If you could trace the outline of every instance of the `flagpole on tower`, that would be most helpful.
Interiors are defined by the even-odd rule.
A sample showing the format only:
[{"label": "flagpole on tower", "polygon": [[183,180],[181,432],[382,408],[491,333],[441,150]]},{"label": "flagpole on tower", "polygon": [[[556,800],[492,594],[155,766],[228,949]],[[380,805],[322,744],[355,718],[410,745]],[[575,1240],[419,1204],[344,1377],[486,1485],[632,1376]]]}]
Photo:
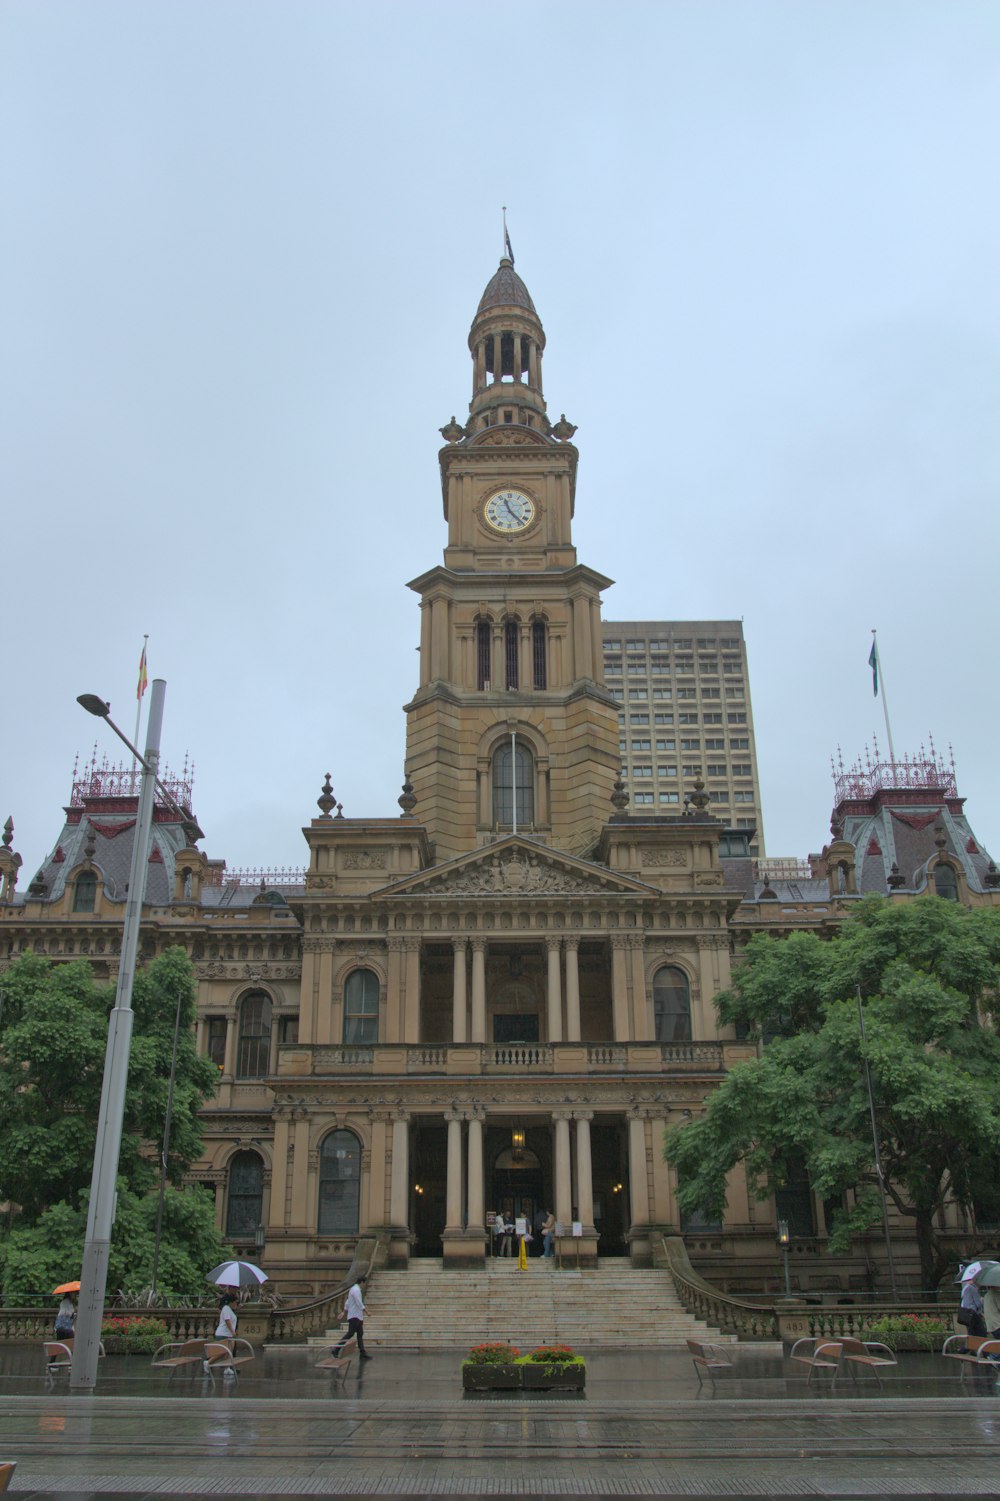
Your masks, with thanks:
[{"label": "flagpole on tower", "polygon": [[504,247],[506,255],[510,260],[512,267],[514,264],[514,255],[507,227],[506,218],[506,205],[502,206],[503,222]]},{"label": "flagpole on tower", "polygon": [[873,692],[878,695],[880,682],[881,692],[891,766],[895,766],[895,757],[882,666],[878,649],[876,628],[872,628],[873,641],[869,661],[873,674]]},{"label": "flagpole on tower", "polygon": [[[136,723],[133,744],[138,745],[139,738],[142,697],[148,685],[147,666],[147,654],[148,632],[144,637],[144,643],[140,659],[136,693],[137,703]],[[136,760],[134,756],[130,784],[130,795],[134,793],[136,776]]]}]

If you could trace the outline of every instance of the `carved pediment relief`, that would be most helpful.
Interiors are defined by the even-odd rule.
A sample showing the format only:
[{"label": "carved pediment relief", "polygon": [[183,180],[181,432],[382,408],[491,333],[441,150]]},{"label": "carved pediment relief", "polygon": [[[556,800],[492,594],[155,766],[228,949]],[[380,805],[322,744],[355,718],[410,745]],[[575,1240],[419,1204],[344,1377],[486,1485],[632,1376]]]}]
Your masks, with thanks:
[{"label": "carved pediment relief", "polygon": [[543,847],[513,838],[382,890],[385,895],[434,895],[464,897],[508,897],[539,895],[594,896],[634,893],[658,895],[655,889],[596,865],[552,852]]}]

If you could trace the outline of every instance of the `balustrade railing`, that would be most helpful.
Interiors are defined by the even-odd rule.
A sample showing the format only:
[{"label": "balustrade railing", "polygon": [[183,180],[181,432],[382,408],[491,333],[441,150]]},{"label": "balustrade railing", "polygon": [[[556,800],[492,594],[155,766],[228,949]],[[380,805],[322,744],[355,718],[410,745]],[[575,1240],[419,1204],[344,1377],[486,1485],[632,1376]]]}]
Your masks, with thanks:
[{"label": "balustrade railing", "polygon": [[340,1313],[347,1290],[359,1277],[370,1273],[377,1257],[381,1237],[373,1236],[358,1241],[352,1265],[347,1274],[332,1291],[319,1298],[292,1308],[272,1310],[269,1320],[269,1342],[293,1342],[324,1332],[331,1326],[340,1322]]},{"label": "balustrade railing", "polygon": [[550,1045],[522,1044],[489,1045],[483,1049],[482,1064],[484,1069],[516,1069],[520,1071],[543,1070],[551,1070],[553,1066],[553,1051]]},{"label": "balustrade railing", "polygon": [[776,1340],[780,1337],[778,1319],[775,1309],[766,1305],[757,1306],[734,1299],[720,1292],[698,1276],[690,1264],[683,1241],[677,1236],[662,1238],[663,1254],[681,1303],[687,1310],[717,1329],[745,1340]]}]

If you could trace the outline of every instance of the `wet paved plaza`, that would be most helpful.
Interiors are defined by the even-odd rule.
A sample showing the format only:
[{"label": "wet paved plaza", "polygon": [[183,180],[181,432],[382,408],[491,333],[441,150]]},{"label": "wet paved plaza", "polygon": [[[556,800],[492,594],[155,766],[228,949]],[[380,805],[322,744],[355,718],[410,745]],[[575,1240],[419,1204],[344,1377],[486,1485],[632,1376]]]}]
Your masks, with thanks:
[{"label": "wet paved plaza", "polygon": [[937,1355],[902,1357],[881,1391],[870,1376],[821,1387],[784,1363],[776,1348],[738,1347],[736,1372],[701,1390],[688,1356],[675,1351],[597,1352],[590,1357],[585,1395],[462,1395],[459,1368],[463,1352],[399,1353],[381,1349],[341,1384],[315,1367],[317,1352],[287,1351],[260,1356],[235,1383],[182,1372],[171,1382],[143,1356],[103,1361],[96,1394],[69,1393],[63,1376],[47,1391],[39,1349],[0,1348],[0,1458],[19,1462],[11,1493],[22,1497],[161,1496],[559,1496],[959,1497],[1000,1495],[1000,1394],[992,1373],[961,1373]]}]

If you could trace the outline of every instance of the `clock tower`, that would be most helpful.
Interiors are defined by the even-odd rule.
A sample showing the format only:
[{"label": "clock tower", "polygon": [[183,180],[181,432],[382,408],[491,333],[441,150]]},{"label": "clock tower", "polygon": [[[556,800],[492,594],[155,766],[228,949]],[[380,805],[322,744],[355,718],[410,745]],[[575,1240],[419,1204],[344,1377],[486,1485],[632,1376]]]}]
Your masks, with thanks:
[{"label": "clock tower", "polygon": [[526,286],[505,255],[482,296],[469,336],[474,388],[465,426],[453,419],[441,430],[447,444],[440,452],[443,505],[448,534],[443,563],[410,583],[421,599],[420,685],[407,710],[406,772],[417,800],[415,815],[427,829],[439,862],[512,832],[579,854],[589,854],[612,808],[609,801],[620,765],[617,708],[603,685],[600,594],[612,581],[577,562],[572,536],[578,451],[570,441],[576,429],[564,418],[550,423],[542,387],[543,329]]}]

